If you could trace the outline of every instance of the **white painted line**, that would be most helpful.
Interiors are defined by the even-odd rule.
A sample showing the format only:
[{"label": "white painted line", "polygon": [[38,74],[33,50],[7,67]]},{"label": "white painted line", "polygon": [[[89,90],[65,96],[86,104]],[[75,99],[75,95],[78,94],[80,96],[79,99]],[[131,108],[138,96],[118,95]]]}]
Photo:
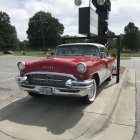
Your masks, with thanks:
[{"label": "white painted line", "polygon": [[140,83],[140,81],[135,81],[138,83]]},{"label": "white painted line", "polygon": [[[0,69],[4,72],[9,71],[14,71],[16,70],[14,69],[10,68],[12,69],[8,69],[4,70],[6,69]],[[18,69],[19,68],[16,69],[17,71]]]},{"label": "white painted line", "polygon": [[8,81],[15,79],[16,78],[8,78],[10,79],[2,80],[1,79],[0,83]]},{"label": "white painted line", "polygon": [[12,74],[18,74],[16,73],[11,73],[7,71],[8,72],[0,72],[1,73]]}]

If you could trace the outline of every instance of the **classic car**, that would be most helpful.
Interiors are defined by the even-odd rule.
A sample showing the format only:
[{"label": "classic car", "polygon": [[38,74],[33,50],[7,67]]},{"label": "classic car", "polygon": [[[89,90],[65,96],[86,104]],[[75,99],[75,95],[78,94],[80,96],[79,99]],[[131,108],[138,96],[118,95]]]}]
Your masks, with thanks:
[{"label": "classic car", "polygon": [[55,55],[51,57],[47,58],[48,57],[35,60],[27,60],[22,62],[18,62],[18,68],[20,72],[20,75],[16,77],[18,85],[22,90],[27,91],[30,96],[37,97],[43,95],[41,94],[48,95],[57,95],[76,96],[80,97],[87,103],[92,103],[95,99],[97,91],[97,87],[101,84],[106,80],[111,80],[112,73],[114,66],[115,58],[110,56],[109,55],[106,47],[100,44],[90,43],[73,43],[71,44],[62,44],[57,47]]}]

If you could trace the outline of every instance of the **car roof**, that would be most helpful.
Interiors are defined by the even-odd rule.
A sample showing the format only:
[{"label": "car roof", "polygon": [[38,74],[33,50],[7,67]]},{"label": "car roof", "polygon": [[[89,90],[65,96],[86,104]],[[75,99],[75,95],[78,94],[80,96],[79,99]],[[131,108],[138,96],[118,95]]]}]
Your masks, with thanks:
[{"label": "car roof", "polygon": [[88,45],[95,46],[99,48],[106,48],[104,45],[96,43],[69,43],[65,44],[62,44],[57,47],[65,46],[78,45]]}]

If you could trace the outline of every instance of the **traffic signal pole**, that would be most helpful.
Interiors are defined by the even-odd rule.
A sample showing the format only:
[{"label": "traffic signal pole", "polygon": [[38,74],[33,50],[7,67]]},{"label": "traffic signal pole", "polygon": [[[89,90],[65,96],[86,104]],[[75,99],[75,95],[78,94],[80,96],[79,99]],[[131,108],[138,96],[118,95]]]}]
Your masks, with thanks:
[{"label": "traffic signal pole", "polygon": [[116,83],[119,83],[120,77],[120,57],[121,43],[121,37],[119,36],[117,36],[117,72],[116,79]]},{"label": "traffic signal pole", "polygon": [[108,29],[108,23],[107,21],[109,17],[109,13],[111,10],[111,4],[110,0],[92,0],[93,5],[96,7],[96,12],[98,15],[98,34],[99,38],[101,36],[106,37],[106,38],[105,38],[102,40],[98,40],[98,44],[99,43],[104,45],[107,44],[107,33]]},{"label": "traffic signal pole", "polygon": [[[108,27],[108,23],[107,21],[109,18],[109,13],[111,10],[111,4],[110,0],[95,0],[89,0],[89,9],[91,6],[91,1],[92,1],[92,3],[95,7],[96,8],[96,12],[98,15],[98,22],[97,20],[98,27],[95,29],[99,29],[98,30],[98,36],[91,36],[91,34],[89,25],[90,21],[89,23],[90,20],[88,20],[81,17],[86,17],[86,16],[90,17],[91,16],[90,13],[86,12],[86,8],[83,13],[82,11],[79,17],[80,21],[81,21],[79,25],[80,28],[79,33],[86,33],[87,35],[87,37],[79,37],[67,38],[63,38],[64,44],[65,42],[65,40],[69,40],[86,39],[95,39],[97,43],[99,43],[105,45],[107,44],[107,39],[109,38],[116,39],[117,57],[117,73],[115,74],[116,76],[116,83],[119,83],[120,77],[120,56],[121,40],[120,36],[107,36]],[[81,4],[81,0],[75,0],[75,3],[78,7]],[[89,26],[89,30],[90,31],[85,30],[86,28],[87,30]],[[97,35],[97,33],[93,33]],[[82,24],[85,23],[86,21],[86,24]],[[96,18],[95,19],[96,21]]]}]

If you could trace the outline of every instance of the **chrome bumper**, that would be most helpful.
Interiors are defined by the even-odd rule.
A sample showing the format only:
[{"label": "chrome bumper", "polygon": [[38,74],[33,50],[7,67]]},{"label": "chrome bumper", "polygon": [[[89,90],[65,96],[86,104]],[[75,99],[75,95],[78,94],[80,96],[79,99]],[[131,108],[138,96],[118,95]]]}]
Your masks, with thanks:
[{"label": "chrome bumper", "polygon": [[88,92],[90,92],[93,82],[94,81],[90,79],[90,80],[81,81],[77,81],[67,80],[65,84],[65,88],[53,87],[47,86],[33,85],[29,85],[27,79],[27,78],[25,75],[24,77],[18,76],[17,78],[16,76],[16,81],[18,84],[20,88],[20,89],[28,92],[32,92],[39,93],[40,89],[43,88],[51,88],[53,92],[52,91],[52,95],[63,95],[74,96],[78,96],[82,97],[88,94]]}]

